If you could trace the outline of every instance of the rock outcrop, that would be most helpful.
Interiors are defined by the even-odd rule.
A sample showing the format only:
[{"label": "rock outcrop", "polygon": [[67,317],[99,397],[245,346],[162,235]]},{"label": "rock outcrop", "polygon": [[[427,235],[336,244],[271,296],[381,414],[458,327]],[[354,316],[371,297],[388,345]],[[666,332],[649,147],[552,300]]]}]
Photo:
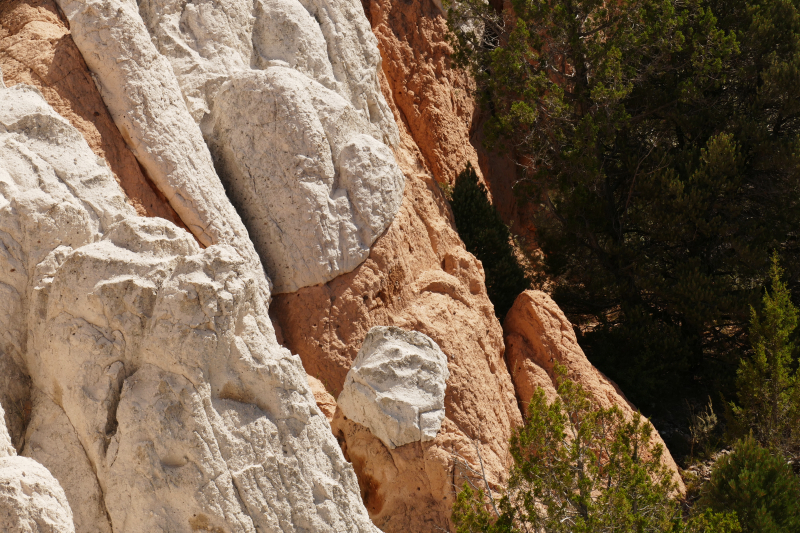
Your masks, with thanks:
[{"label": "rock outcrop", "polygon": [[413,442],[433,440],[438,433],[445,415],[444,402],[446,384],[449,374],[447,367],[447,358],[435,342],[424,334],[393,327],[378,326],[370,329],[346,377],[342,392],[336,401],[346,417],[366,427],[390,449]]},{"label": "rock outcrop", "polygon": [[286,67],[269,67],[265,70],[245,71],[233,75],[217,92],[207,137],[232,200],[243,215],[254,243],[262,253],[266,268],[280,293],[327,281],[339,273],[351,271],[367,257],[371,244],[389,225],[401,202],[404,180],[390,149],[369,134],[369,122],[340,95],[297,71]]},{"label": "rock outcrop", "polygon": [[338,397],[350,367],[369,330],[374,326],[394,326],[423,333],[432,339],[448,357],[449,378],[445,398],[445,418],[436,439],[390,449],[366,427],[345,418],[339,409],[331,425],[356,471],[364,500],[373,522],[385,532],[405,531],[426,532],[448,527],[454,495],[453,484],[461,485],[460,473],[454,470],[453,451],[457,451],[479,469],[479,452],[493,486],[504,484],[511,461],[507,449],[512,430],[522,419],[503,355],[502,330],[485,291],[483,270],[479,262],[465,250],[453,226],[449,207],[433,177],[420,171],[425,166],[408,133],[401,129],[401,146],[397,156],[407,177],[403,203],[388,231],[374,242],[368,259],[351,273],[340,276],[325,285],[304,288],[294,293],[277,295],[270,308],[273,319],[281,326],[285,345],[300,356],[307,372],[324,382],[329,392]]},{"label": "rock outcrop", "polygon": [[[328,281],[364,261],[370,246],[392,220],[402,196],[403,179],[385,145],[397,143],[397,130],[377,82],[380,55],[359,4],[354,0],[258,1],[228,0],[218,4],[164,0],[141,2],[139,6],[120,0],[59,0],[78,46],[99,83],[105,102],[143,167],[202,244],[228,243],[248,257],[254,241],[278,293]],[[209,142],[222,177],[249,231],[238,221],[219,184],[201,129]],[[309,92],[317,92],[317,98],[303,98]]]},{"label": "rock outcrop", "polygon": [[58,482],[47,469],[37,462],[27,457],[18,457],[10,442],[10,438],[3,420],[3,409],[0,405],[0,531],[20,533],[37,533],[48,531],[55,533],[74,533],[75,529],[71,510],[65,494]]},{"label": "rock outcrop", "polygon": [[[616,385],[589,362],[578,343],[572,325],[554,301],[545,292],[529,290],[520,294],[504,320],[504,329],[506,345],[506,360],[514,382],[521,408],[525,411],[534,393],[541,387],[551,402],[557,396],[554,378],[554,366],[556,362],[565,367],[568,378],[581,384],[596,405],[602,408],[618,407],[629,418],[636,410]],[[684,488],[673,459],[667,450],[663,457],[664,463],[675,473],[674,478],[682,493]],[[667,449],[658,433],[654,432],[655,441]]]},{"label": "rock outcrop", "polygon": [[[10,315],[0,315],[5,350],[30,376],[35,395],[24,451],[48,464],[71,463],[52,471],[66,487],[66,496],[82,506],[82,526],[108,530],[99,520],[98,501],[102,497],[107,524],[116,531],[188,531],[197,529],[239,531],[373,531],[358,494],[355,476],[330,432],[327,421],[316,406],[299,359],[278,346],[267,313],[269,290],[259,265],[228,244],[201,248],[190,234],[164,219],[138,217],[105,163],[95,155],[79,132],[52,110],[37,90],[23,84],[0,90],[0,284]],[[61,449],[45,446],[50,435],[59,435]]]},{"label": "rock outcrop", "polygon": [[469,141],[477,109],[472,93],[475,87],[474,81],[464,72],[453,68],[450,57],[452,49],[447,40],[448,28],[440,4],[432,0],[362,0],[383,57],[382,68],[387,80],[391,98],[399,111],[398,123],[402,123],[419,148],[426,166],[439,183],[453,183],[468,161],[480,172],[478,152]]}]

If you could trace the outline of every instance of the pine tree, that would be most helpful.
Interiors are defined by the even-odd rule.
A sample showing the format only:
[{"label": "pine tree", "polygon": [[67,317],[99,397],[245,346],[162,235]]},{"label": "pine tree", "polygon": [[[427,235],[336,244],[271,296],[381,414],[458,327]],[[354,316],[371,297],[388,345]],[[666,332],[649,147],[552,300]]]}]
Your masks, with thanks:
[{"label": "pine tree", "polygon": [[507,489],[499,504],[499,516],[493,514],[482,493],[465,485],[454,506],[453,520],[459,533],[483,531],[493,533],[527,531],[590,533],[607,531],[624,532],[668,532],[681,525],[679,507],[670,497],[675,489],[671,473],[661,462],[663,447],[652,440],[652,426],[638,414],[628,421],[618,408],[595,409],[581,385],[565,378],[563,367],[557,367],[559,397],[549,405],[541,388],[531,400],[525,425],[515,432],[511,440],[511,453],[514,461]]},{"label": "pine tree", "polygon": [[800,530],[800,479],[793,474],[785,459],[760,446],[752,437],[746,437],[735,445],[733,453],[720,459],[715,466],[710,480],[703,489],[703,494],[696,507],[716,511],[735,512],[742,529],[748,533],[795,533]]},{"label": "pine tree", "polygon": [[739,353],[747,348],[748,308],[757,301],[770,250],[779,250],[791,268],[790,282],[800,281],[800,248],[796,237],[800,222],[800,0],[618,0],[510,0],[506,11],[496,9],[498,2],[459,0],[448,12],[457,61],[474,73],[482,106],[492,115],[487,125],[490,140],[512,151],[526,170],[515,188],[521,200],[538,206],[536,233],[556,300],[573,323],[591,325],[581,343],[592,361],[616,380],[636,404],[646,408],[691,382],[732,388]]},{"label": "pine tree", "polygon": [[741,433],[751,432],[761,445],[780,452],[788,457],[797,456],[800,449],[800,374],[795,363],[796,348],[791,340],[798,323],[798,309],[793,305],[788,287],[783,280],[784,272],[780,265],[778,256],[774,253],[770,271],[771,291],[765,291],[763,298],[763,307],[760,313],[751,307],[750,340],[753,346],[753,356],[742,360],[737,373],[738,405],[732,405],[732,410],[737,422],[735,430]]}]

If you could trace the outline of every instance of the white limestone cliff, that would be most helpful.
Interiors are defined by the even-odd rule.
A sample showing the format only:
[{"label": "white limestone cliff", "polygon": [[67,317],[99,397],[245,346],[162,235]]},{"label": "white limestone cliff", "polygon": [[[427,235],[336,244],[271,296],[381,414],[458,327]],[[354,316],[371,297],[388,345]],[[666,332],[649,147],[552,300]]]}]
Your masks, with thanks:
[{"label": "white limestone cliff", "polygon": [[[143,0],[137,7],[123,0],[57,0],[70,22],[71,33],[94,75],[112,115],[148,174],[203,245],[229,243],[247,258],[252,248],[238,217],[231,215],[202,136],[210,143],[220,174],[244,221],[277,292],[291,292],[303,287],[326,282],[364,262],[375,239],[389,226],[400,205],[405,180],[389,147],[398,144],[398,129],[377,83],[381,56],[359,0]],[[271,101],[262,102],[261,96],[277,86],[280,90]],[[306,225],[314,216],[321,223],[317,229]],[[249,164],[255,159],[272,163],[268,166]],[[286,110],[299,110],[298,121]],[[277,105],[284,117],[273,117]]]},{"label": "white limestone cliff", "polygon": [[[191,235],[166,220],[138,217],[103,160],[97,159],[77,130],[53,111],[34,88],[19,85],[6,89],[0,86],[0,288],[17,314],[13,320],[0,313],[0,327],[10,356],[29,372],[35,395],[23,452],[50,466],[76,512],[77,531],[190,531],[194,530],[259,531],[374,531],[361,501],[356,479],[315,403],[299,358],[278,345],[267,312],[269,289],[262,270],[241,240],[202,249]],[[227,228],[241,224],[231,208]],[[213,213],[213,219],[224,219],[225,211]],[[61,447],[48,444],[55,437]]]},{"label": "white limestone cliff", "polygon": [[346,377],[342,392],[337,399],[337,403],[346,417],[366,427],[387,446],[392,449],[412,442],[433,440],[438,433],[445,415],[444,401],[446,385],[449,374],[446,356],[435,342],[424,334],[395,327],[375,326],[367,334],[363,344]]}]

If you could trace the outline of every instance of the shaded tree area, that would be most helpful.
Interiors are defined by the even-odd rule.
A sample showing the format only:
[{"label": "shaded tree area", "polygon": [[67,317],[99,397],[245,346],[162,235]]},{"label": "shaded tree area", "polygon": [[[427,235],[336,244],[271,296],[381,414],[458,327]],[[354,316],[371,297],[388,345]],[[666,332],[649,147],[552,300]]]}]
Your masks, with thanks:
[{"label": "shaded tree area", "polygon": [[485,273],[487,293],[494,306],[497,317],[502,321],[519,294],[531,286],[515,254],[510,232],[489,200],[485,186],[480,182],[473,167],[468,163],[466,169],[459,174],[452,192],[451,204],[458,233],[465,244],[467,250],[482,262]]},{"label": "shaded tree area", "polygon": [[688,395],[733,397],[739,359],[750,351],[747,335],[750,307],[758,304],[773,251],[785,259],[789,289],[797,296],[800,265],[797,237],[800,216],[800,0],[621,0],[613,3],[596,0],[511,0],[509,11],[500,11],[480,0],[460,0],[448,12],[457,62],[473,71],[482,105],[493,115],[486,125],[490,144],[512,148],[526,169],[515,188],[520,200],[538,205],[536,237],[545,257],[541,266],[553,285],[553,297],[580,330],[581,344],[591,361],[619,384],[628,396],[648,414],[672,409]]}]

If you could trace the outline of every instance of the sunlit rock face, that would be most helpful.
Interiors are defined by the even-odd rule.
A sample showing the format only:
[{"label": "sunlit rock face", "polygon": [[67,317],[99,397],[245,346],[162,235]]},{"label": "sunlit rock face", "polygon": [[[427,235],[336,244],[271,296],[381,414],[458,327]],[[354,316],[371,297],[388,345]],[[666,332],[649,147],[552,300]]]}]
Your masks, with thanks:
[{"label": "sunlit rock face", "polygon": [[[0,289],[10,313],[0,314],[4,353],[29,373],[34,394],[24,453],[51,465],[70,503],[80,502],[80,531],[191,531],[199,529],[233,531],[374,531],[362,504],[353,470],[343,457],[326,419],[316,406],[299,359],[278,345],[267,312],[269,290],[260,264],[228,243],[202,248],[191,234],[164,219],[139,217],[103,160],[95,155],[79,132],[52,110],[36,89],[22,85],[0,89]],[[55,434],[61,448],[46,445]],[[74,468],[55,468],[66,463]]]},{"label": "sunlit rock face", "polygon": [[[323,283],[351,270],[365,260],[374,241],[389,226],[400,205],[405,180],[389,147],[398,143],[398,129],[377,82],[381,55],[358,0],[235,0],[186,2],[170,0],[141,1],[138,6],[119,0],[59,0],[78,46],[97,79],[108,107],[141,162],[183,220],[204,245],[226,243],[245,250],[248,231],[277,292],[292,292],[301,287]],[[238,217],[216,216],[227,211],[211,158],[247,229],[237,224]]]}]

